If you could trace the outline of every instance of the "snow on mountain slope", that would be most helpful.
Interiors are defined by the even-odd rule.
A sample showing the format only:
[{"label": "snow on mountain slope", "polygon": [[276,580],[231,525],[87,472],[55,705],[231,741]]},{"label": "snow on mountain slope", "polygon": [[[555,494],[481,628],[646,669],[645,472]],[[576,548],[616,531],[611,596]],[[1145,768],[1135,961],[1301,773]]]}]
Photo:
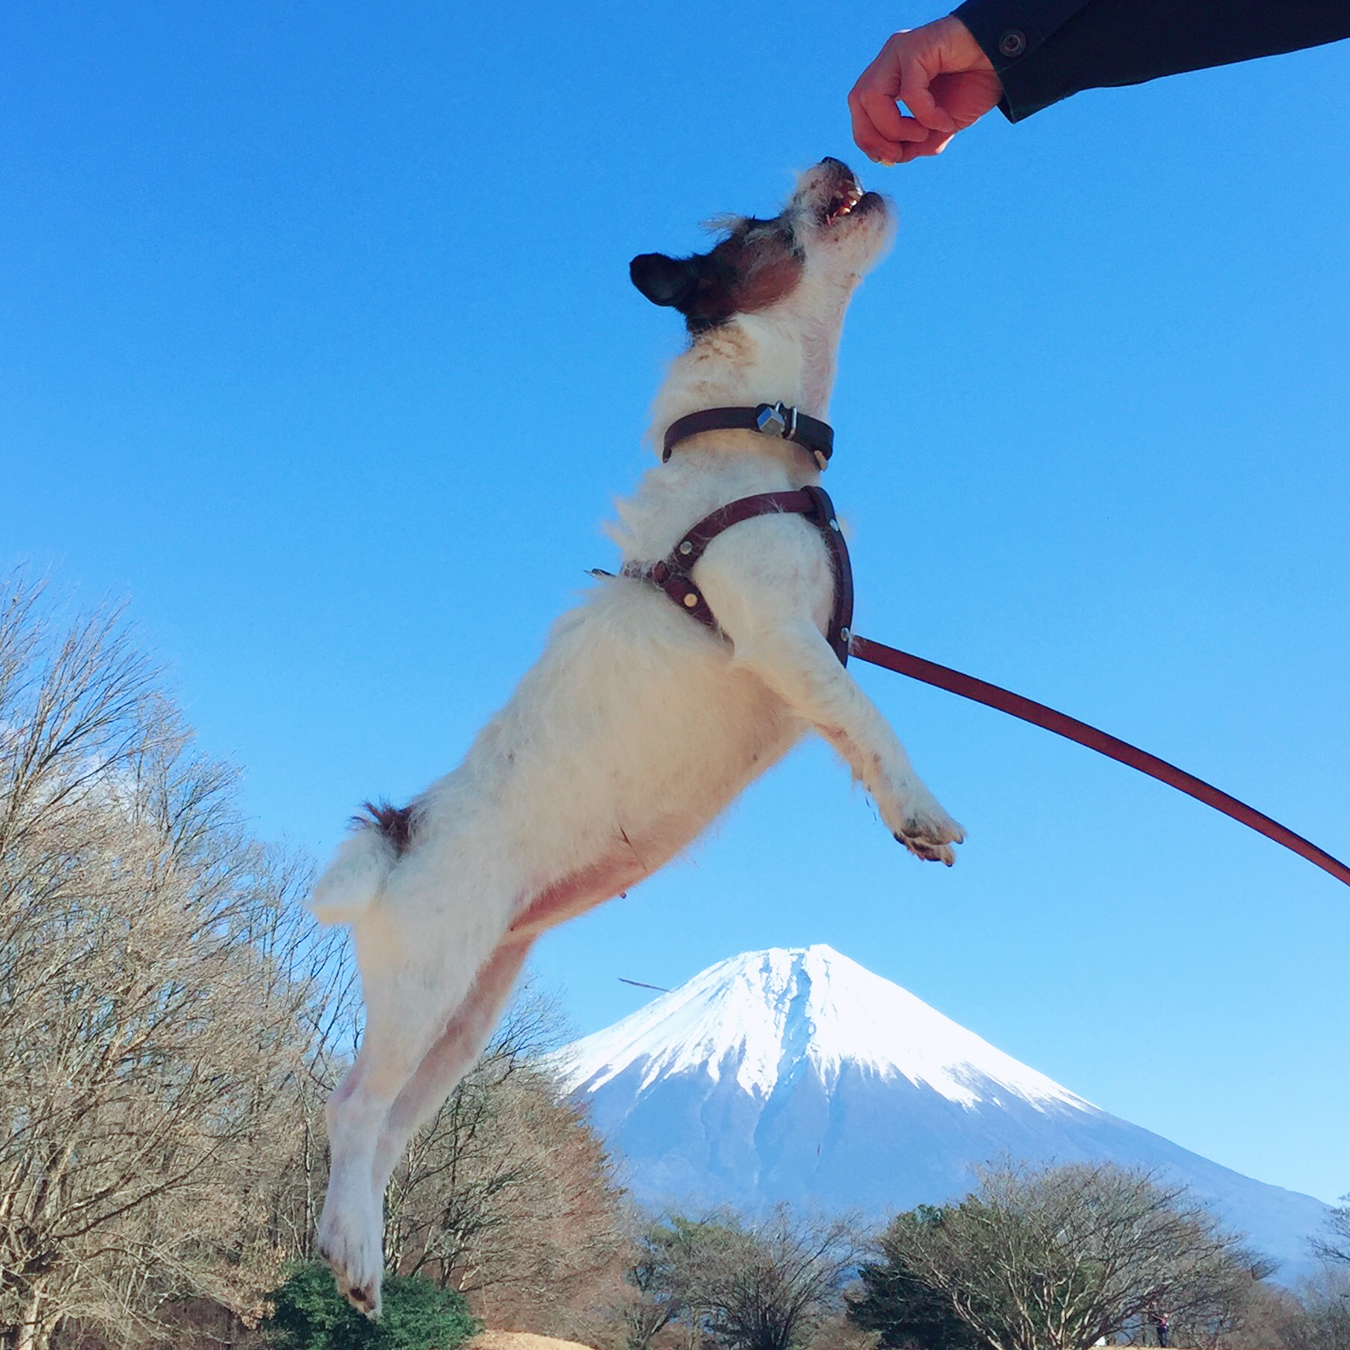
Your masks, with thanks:
[{"label": "snow on mountain slope", "polygon": [[846,1064],[885,1078],[897,1075],[932,1089],[948,1100],[971,1106],[993,1085],[1031,1101],[1089,1104],[988,1044],[896,985],[877,976],[828,947],[819,945],[801,950],[772,949],[731,958],[717,964],[608,1029],[573,1044],[569,1086],[594,1092],[636,1062],[644,1064],[640,1092],[658,1079],[691,1068],[703,1068],[715,1081],[726,1071],[748,1093],[768,1096],[781,1079],[809,1063],[827,1086],[834,1086]]},{"label": "snow on mountain slope", "polygon": [[1098,1159],[1157,1168],[1188,1183],[1260,1249],[1283,1263],[1280,1278],[1292,1279],[1310,1267],[1305,1240],[1325,1223],[1326,1207],[1317,1200],[1246,1178],[1107,1113],[995,1048],[902,989],[825,946],[746,953],[718,963],[619,1022],[566,1048],[558,1057],[566,1088],[588,1104],[592,1121],[627,1161],[629,1184],[639,1201],[655,1207],[729,1204],[755,1212],[780,1200],[832,1209],[857,1208],[874,1215],[959,1196],[973,1185],[975,1165],[1004,1157],[1036,1163]]}]

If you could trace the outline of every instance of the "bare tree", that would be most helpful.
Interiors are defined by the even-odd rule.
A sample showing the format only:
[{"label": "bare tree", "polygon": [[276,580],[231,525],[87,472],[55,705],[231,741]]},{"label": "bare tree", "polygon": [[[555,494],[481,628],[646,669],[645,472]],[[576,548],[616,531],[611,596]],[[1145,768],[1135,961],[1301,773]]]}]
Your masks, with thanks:
[{"label": "bare tree", "polygon": [[[235,772],[194,752],[191,735],[116,611],[61,622],[40,588],[17,580],[0,599],[0,1045],[0,1350],[45,1350],[48,1345],[181,1343],[213,1327],[233,1341],[258,1314],[285,1261],[312,1256],[314,1223],[328,1165],[321,1105],[350,1062],[360,1034],[352,971],[339,933],[319,933],[295,903],[310,878],[307,864],[252,840],[235,808]],[[513,1005],[487,1054],[412,1147],[389,1190],[387,1249],[394,1267],[462,1291],[515,1326],[574,1335],[594,1329],[594,1309],[617,1300],[626,1240],[610,1157],[539,1059],[557,1041],[559,1017],[548,999],[528,989]]]},{"label": "bare tree", "polygon": [[112,1341],[143,1334],[164,1301],[200,1292],[243,1314],[255,1309],[279,1262],[273,1182],[277,1161],[294,1151],[294,1086],[304,1074],[319,973],[331,958],[299,919],[294,900],[307,881],[307,867],[249,839],[234,805],[235,774],[193,752],[191,735],[114,611],[60,625],[40,588],[14,580],[0,611],[0,1045],[0,1348],[43,1350],[61,1322],[97,1327]]},{"label": "bare tree", "polygon": [[837,1309],[845,1276],[855,1263],[854,1226],[848,1218],[794,1217],[788,1206],[779,1205],[766,1220],[739,1237],[729,1253],[732,1257],[709,1289],[711,1307],[710,1328],[719,1341],[738,1350],[790,1350],[804,1341],[827,1313]]},{"label": "bare tree", "polygon": [[806,1350],[876,1350],[881,1341],[878,1332],[860,1327],[849,1315],[845,1307],[823,1317],[813,1330],[806,1344]]},{"label": "bare tree", "polygon": [[1286,1307],[1277,1324],[1279,1338],[1286,1350],[1350,1350],[1350,1274],[1330,1265],[1317,1277],[1302,1283],[1293,1306]]},{"label": "bare tree", "polygon": [[787,1350],[805,1343],[823,1319],[842,1306],[842,1287],[855,1262],[854,1223],[850,1218],[797,1217],[783,1204],[754,1224],[728,1212],[693,1221],[678,1216],[652,1229],[642,1242],[628,1278],[641,1294],[628,1314],[629,1344],[637,1350],[645,1333],[649,1342],[665,1323],[675,1320],[733,1350]]},{"label": "bare tree", "polygon": [[1350,1265],[1350,1194],[1341,1197],[1341,1205],[1330,1210],[1327,1223],[1328,1235],[1324,1238],[1315,1238],[1311,1244],[1314,1254],[1326,1261]]},{"label": "bare tree", "polygon": [[626,1276],[628,1289],[615,1310],[623,1326],[626,1350],[647,1350],[658,1335],[675,1320],[685,1315],[691,1295],[689,1284],[690,1264],[686,1259],[686,1250],[677,1226],[642,1224],[642,1215],[634,1213],[631,1218],[635,1228]]},{"label": "bare tree", "polygon": [[1004,1166],[985,1171],[978,1190],[956,1206],[922,1208],[895,1219],[880,1241],[885,1260],[945,1297],[956,1314],[991,1350],[1082,1350],[1140,1321],[1166,1312],[1182,1344],[1216,1344],[1235,1324],[1251,1286],[1272,1269],[1243,1248],[1240,1237],[1223,1231],[1210,1211],[1187,1197],[1184,1187],[1164,1184],[1150,1174],[1103,1165],[1077,1164],[1034,1172]]}]

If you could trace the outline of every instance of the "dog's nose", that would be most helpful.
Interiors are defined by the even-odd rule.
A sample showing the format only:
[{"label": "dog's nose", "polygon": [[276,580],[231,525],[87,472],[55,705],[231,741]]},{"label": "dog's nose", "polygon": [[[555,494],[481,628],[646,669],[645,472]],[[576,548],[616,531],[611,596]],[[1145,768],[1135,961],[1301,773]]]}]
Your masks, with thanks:
[{"label": "dog's nose", "polygon": [[847,164],[835,157],[825,156],[820,163],[823,165],[828,165],[851,173]]}]

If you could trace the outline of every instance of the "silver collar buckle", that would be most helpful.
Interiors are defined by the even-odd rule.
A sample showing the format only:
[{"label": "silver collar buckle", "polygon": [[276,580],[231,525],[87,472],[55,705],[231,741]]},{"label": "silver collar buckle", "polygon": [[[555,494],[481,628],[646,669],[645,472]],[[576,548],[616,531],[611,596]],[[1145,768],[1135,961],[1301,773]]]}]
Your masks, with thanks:
[{"label": "silver collar buckle", "polygon": [[780,402],[773,404],[762,404],[757,407],[755,420],[757,430],[762,434],[789,439],[793,438],[797,431],[798,412],[796,408]]}]

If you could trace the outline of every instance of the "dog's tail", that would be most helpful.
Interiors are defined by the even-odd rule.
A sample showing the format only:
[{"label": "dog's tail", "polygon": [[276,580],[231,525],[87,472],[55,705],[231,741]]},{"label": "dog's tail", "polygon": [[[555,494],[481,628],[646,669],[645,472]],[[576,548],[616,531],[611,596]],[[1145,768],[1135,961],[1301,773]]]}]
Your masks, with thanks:
[{"label": "dog's tail", "polygon": [[415,819],[412,807],[395,808],[386,803],[374,804],[368,802],[352,822],[354,833],[342,844],[317,882],[305,904],[320,922],[328,924],[351,924],[356,922],[377,898],[399,857],[413,842]]}]

